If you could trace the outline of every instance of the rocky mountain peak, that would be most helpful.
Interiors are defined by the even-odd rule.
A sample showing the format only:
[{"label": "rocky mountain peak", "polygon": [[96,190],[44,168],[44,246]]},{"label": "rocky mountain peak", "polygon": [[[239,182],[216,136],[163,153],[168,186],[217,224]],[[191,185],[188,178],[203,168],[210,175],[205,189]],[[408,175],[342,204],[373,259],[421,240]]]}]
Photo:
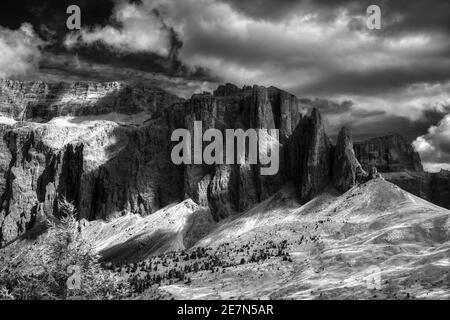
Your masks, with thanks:
[{"label": "rocky mountain peak", "polygon": [[380,172],[397,172],[407,170],[419,172],[423,172],[423,168],[421,162],[419,154],[415,152],[413,148],[401,135],[395,133],[386,136],[373,138],[365,141],[355,143],[355,150],[356,156],[364,169],[367,170],[372,166],[376,166]]}]

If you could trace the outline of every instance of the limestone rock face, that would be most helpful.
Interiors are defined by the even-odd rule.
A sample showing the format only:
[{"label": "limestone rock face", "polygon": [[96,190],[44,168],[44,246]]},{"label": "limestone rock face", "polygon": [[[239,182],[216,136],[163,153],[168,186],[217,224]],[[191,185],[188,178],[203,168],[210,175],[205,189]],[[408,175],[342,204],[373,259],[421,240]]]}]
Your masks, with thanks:
[{"label": "limestone rock face", "polygon": [[32,82],[24,82],[8,80],[0,80],[0,113],[16,120],[24,121],[45,122],[55,117],[71,115],[75,116],[104,114],[114,112],[126,114],[133,114],[145,111],[151,114],[159,112],[181,99],[158,88],[135,85],[131,86],[121,82],[100,83],[90,82],[58,83]]},{"label": "limestone rock face", "polygon": [[373,138],[363,142],[359,142],[354,145],[356,156],[358,160],[361,164],[364,170],[368,170],[372,166],[376,166],[380,172],[397,172],[406,170],[422,172],[423,170],[419,154],[415,152],[411,145],[407,143],[401,135],[393,134],[388,136]]},{"label": "limestone rock face", "polygon": [[[59,215],[58,203],[63,197],[75,204],[80,218],[91,219],[111,219],[126,213],[137,213],[144,216],[153,213],[169,203],[181,201],[183,197],[183,170],[170,162],[170,133],[176,119],[167,119],[165,112],[175,100],[178,104],[182,100],[159,89],[153,88],[133,88],[121,83],[106,83],[102,84],[84,83],[65,84],[25,83],[13,81],[0,81],[0,116],[11,118],[10,124],[0,124],[0,244],[8,243],[27,231],[44,215]],[[139,124],[113,121],[99,117],[83,117],[67,120],[54,117],[64,115],[88,115],[111,114],[111,111],[118,114],[139,115]],[[14,119],[24,121],[14,123]]]},{"label": "limestone rock face", "polygon": [[[190,197],[201,205],[210,208],[215,221],[247,209],[276,192],[284,181],[284,160],[281,156],[279,173],[274,176],[260,176],[259,165],[238,164],[228,165],[173,165],[169,155],[174,144],[170,139],[172,130],[184,127],[192,132],[194,121],[202,121],[204,131],[214,127],[225,133],[226,129],[280,129],[280,137],[263,136],[266,144],[286,141],[301,116],[296,97],[274,87],[266,88],[258,86],[239,88],[230,84],[220,87],[213,93],[197,94],[185,101],[160,89],[116,82],[110,83],[64,83],[24,82],[0,80],[0,116],[11,119],[9,123],[0,125],[1,140],[0,145],[0,242],[4,244],[15,239],[33,226],[40,216],[59,215],[58,203],[63,197],[75,204],[80,219],[93,220],[102,219],[109,220],[127,213],[148,215],[171,203]],[[130,119],[140,118],[137,124],[130,120],[117,121],[109,114],[128,115]],[[283,144],[279,153],[283,155]]]},{"label": "limestone rock face", "polygon": [[337,142],[334,153],[332,176],[333,176],[333,184],[340,192],[346,192],[359,182],[363,182],[367,174],[362,168],[355,155],[353,147],[353,143],[349,129],[345,127],[341,129],[341,130],[338,136]]},{"label": "limestone rock face", "polygon": [[[15,126],[4,136],[10,156],[9,169],[5,172],[6,179],[1,180],[3,188],[1,218],[1,228],[2,242],[6,243],[28,230],[34,224],[38,213],[58,216],[58,201],[64,197],[76,205],[80,217],[90,220],[101,219],[111,219],[128,212],[137,213],[144,216],[153,213],[168,204],[182,200],[182,171],[171,163],[167,136],[169,128],[153,123],[137,128],[122,127],[112,123],[97,123],[93,126],[60,127],[48,124],[29,123],[22,126]],[[61,144],[66,139],[67,143]]]},{"label": "limestone rock face", "polygon": [[366,170],[374,166],[382,173],[382,177],[409,192],[445,208],[450,208],[450,197],[448,189],[450,185],[450,174],[445,170],[435,173],[424,172],[419,155],[413,149],[400,135],[396,134],[388,136],[374,138],[364,142],[356,143],[354,147],[357,158]]},{"label": "limestone rock face", "polygon": [[330,184],[332,176],[332,167],[333,147],[329,139],[326,134],[322,118],[318,110],[314,109],[310,115],[303,118],[300,122],[290,138],[288,146],[288,155],[289,175],[292,179],[296,188],[300,201],[305,202],[311,200],[314,196],[323,191],[326,186]]},{"label": "limestone rock face", "polygon": [[[220,130],[225,138],[227,129],[277,129],[281,130],[278,138],[265,134],[259,135],[264,144],[279,143],[280,153],[280,165],[278,174],[274,176],[261,176],[259,164],[209,165],[185,165],[185,198],[191,198],[204,204],[207,202],[216,220],[224,218],[237,212],[241,212],[271,195],[279,189],[285,180],[284,171],[283,143],[291,133],[293,128],[302,116],[296,97],[274,87],[268,88],[257,86],[239,88],[231,83],[218,87],[213,94],[207,93],[197,94],[184,103],[184,127],[190,131],[191,137],[194,135],[193,128],[194,121],[202,121],[203,132],[212,128]],[[226,155],[224,147],[224,160]]]},{"label": "limestone rock face", "polygon": [[440,206],[450,209],[450,171],[442,170],[437,173],[431,173],[431,183],[430,188],[432,192],[430,196],[432,202]]}]

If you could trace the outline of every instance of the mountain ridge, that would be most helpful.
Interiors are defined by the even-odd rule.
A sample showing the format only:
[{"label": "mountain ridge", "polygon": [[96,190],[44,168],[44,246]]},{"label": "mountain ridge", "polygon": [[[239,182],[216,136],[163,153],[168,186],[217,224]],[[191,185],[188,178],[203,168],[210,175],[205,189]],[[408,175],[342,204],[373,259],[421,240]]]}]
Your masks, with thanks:
[{"label": "mountain ridge", "polygon": [[[294,181],[300,202],[306,203],[328,186],[333,185],[342,192],[368,179],[368,173],[361,169],[353,148],[350,133],[344,131],[336,146],[332,145],[325,131],[321,114],[316,108],[310,112],[299,98],[275,87],[247,86],[240,88],[232,84],[221,85],[212,93],[199,93],[186,100],[174,96],[154,87],[139,86],[135,88],[121,82],[99,83],[46,84],[42,82],[28,83],[3,80],[0,84],[0,112],[26,121],[1,124],[0,159],[0,242],[4,244],[27,232],[43,216],[58,216],[58,201],[64,198],[74,203],[82,220],[110,220],[128,213],[136,213],[146,217],[171,203],[191,199],[201,206],[209,208],[215,222],[244,211],[274,194],[287,182]],[[170,160],[170,133],[177,128],[192,130],[193,121],[202,121],[204,129],[215,128],[222,131],[228,128],[275,128],[280,130],[280,172],[274,176],[260,176],[258,165],[173,165]],[[10,100],[11,95],[4,93],[9,90],[16,92],[22,109],[16,110]],[[67,105],[58,102],[67,101]]]}]

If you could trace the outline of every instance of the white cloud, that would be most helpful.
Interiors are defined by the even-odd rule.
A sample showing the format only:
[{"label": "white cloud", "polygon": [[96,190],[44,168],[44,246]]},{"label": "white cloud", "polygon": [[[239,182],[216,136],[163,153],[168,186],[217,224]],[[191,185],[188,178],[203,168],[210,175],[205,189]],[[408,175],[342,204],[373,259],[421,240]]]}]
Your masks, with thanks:
[{"label": "white cloud", "polygon": [[339,100],[349,100],[354,102],[356,108],[369,112],[375,110],[384,111],[387,115],[405,117],[413,121],[417,121],[421,119],[425,110],[434,110],[443,112],[446,106],[450,105],[450,82],[433,84],[421,83],[410,85],[402,89],[401,91],[395,90],[391,92],[386,92],[382,95],[376,95],[372,96],[364,95],[332,95],[327,98]]},{"label": "white cloud", "polygon": [[430,127],[427,134],[419,137],[412,143],[415,149],[420,155],[424,163],[425,169],[429,171],[438,171],[441,169],[450,169],[450,114],[448,114],[440,121],[438,125]]},{"label": "white cloud", "polygon": [[35,33],[32,26],[24,22],[18,30],[11,30],[6,28],[0,27],[0,78],[16,77],[25,76],[37,68],[41,56],[41,52],[40,48],[44,43]]},{"label": "white cloud", "polygon": [[441,170],[445,170],[450,171],[450,164],[448,163],[434,163],[428,162],[423,164],[424,170],[428,172],[440,172]]},{"label": "white cloud", "polygon": [[124,2],[119,2],[114,10],[113,19],[115,22],[120,24],[120,27],[108,26],[102,27],[98,26],[91,29],[83,29],[78,33],[72,33],[67,36],[65,40],[65,45],[70,48],[80,44],[91,44],[97,42],[101,42],[121,52],[150,52],[158,54],[162,56],[168,56],[170,49],[170,34],[159,17],[152,11],[148,11],[137,5]]}]

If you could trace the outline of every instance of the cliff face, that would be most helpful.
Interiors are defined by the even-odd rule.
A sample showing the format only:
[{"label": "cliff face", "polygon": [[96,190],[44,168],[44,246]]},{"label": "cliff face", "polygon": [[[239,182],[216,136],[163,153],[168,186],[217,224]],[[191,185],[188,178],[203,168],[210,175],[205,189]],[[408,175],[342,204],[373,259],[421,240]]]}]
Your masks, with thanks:
[{"label": "cliff face", "polygon": [[[3,115],[18,120],[27,120],[11,124],[0,124],[1,139],[0,144],[0,243],[7,243],[28,230],[44,215],[58,215],[58,200],[64,197],[76,205],[80,218],[92,219],[111,219],[127,212],[148,215],[166,205],[183,199],[183,170],[173,165],[170,159],[170,122],[163,116],[167,108],[182,100],[157,88],[132,88],[122,83],[108,83],[98,84],[86,83],[64,84],[26,83],[3,80],[0,84],[0,109]],[[120,121],[108,121],[110,113],[128,115]],[[84,115],[76,118],[54,118],[62,115]]]},{"label": "cliff face", "polygon": [[333,147],[326,134],[320,113],[315,108],[310,116],[307,116],[302,119],[292,135],[288,144],[288,155],[289,175],[292,179],[296,188],[300,201],[305,202],[310,200],[327,186],[331,182],[332,170]]},{"label": "cliff face", "polygon": [[[0,110],[4,124],[0,124],[0,243],[5,244],[23,234],[44,217],[59,215],[58,201],[64,197],[75,204],[80,218],[91,220],[110,220],[129,212],[145,216],[173,203],[178,203],[184,199],[192,199],[200,206],[209,208],[209,212],[216,221],[246,210],[277,192],[287,181],[293,181],[300,201],[307,202],[332,184],[343,193],[357,183],[362,170],[353,153],[350,133],[344,129],[335,148],[327,137],[320,113],[315,109],[308,115],[302,115],[304,107],[295,96],[274,87],[267,88],[259,86],[239,88],[231,84],[218,87],[214,93],[195,94],[189,100],[182,100],[158,88],[133,86],[122,83],[81,83],[65,84],[27,83],[11,81],[0,81]],[[194,121],[202,121],[202,132],[215,127],[225,135],[225,129],[279,129],[279,136],[273,136],[269,133],[258,133],[263,146],[279,146],[279,169],[276,175],[260,175],[261,164],[196,164],[174,165],[171,160],[171,151],[176,142],[171,142],[171,135],[174,129],[185,128],[194,136]]]},{"label": "cliff face", "polygon": [[[58,202],[63,197],[76,204],[80,218],[91,220],[114,218],[128,212],[147,215],[168,204],[190,197],[199,204],[210,208],[215,221],[247,209],[278,191],[285,182],[294,178],[301,198],[306,201],[322,190],[331,180],[332,147],[325,133],[320,114],[316,111],[302,119],[301,108],[296,97],[274,87],[266,88],[258,86],[239,88],[231,84],[221,86],[213,93],[196,94],[186,102],[156,88],[132,87],[122,83],[89,83],[55,84],[2,81],[0,85],[0,109],[2,114],[20,122],[12,125],[2,124],[0,171],[1,208],[0,219],[2,243],[7,243],[25,232],[45,215],[59,215]],[[263,145],[277,144],[280,150],[279,172],[272,176],[260,175],[260,164],[172,165],[170,153],[174,143],[170,142],[171,132],[178,127],[188,129],[193,136],[193,121],[202,121],[203,131],[212,128],[219,129],[225,135],[225,129],[279,129],[279,137],[260,134]],[[138,123],[111,121],[107,115],[112,113],[143,117]],[[299,132],[294,138],[290,137],[294,131]],[[76,118],[60,118],[69,115]]]},{"label": "cliff face", "polygon": [[356,183],[361,182],[366,178],[367,174],[362,168],[355,155],[352,138],[349,130],[344,127],[339,133],[333,159],[333,184],[340,192],[345,192],[352,188]]},{"label": "cliff face", "polygon": [[424,172],[419,154],[414,151],[411,145],[406,142],[402,136],[396,134],[388,136],[373,138],[367,141],[354,144],[355,153],[362,166],[366,169],[374,165],[382,174],[385,179],[395,184],[409,192],[445,208],[450,208],[450,196],[449,192],[450,180],[450,175],[447,171],[442,171],[438,173],[432,173]]},{"label": "cliff face", "polygon": [[380,172],[396,172],[406,170],[421,172],[423,172],[423,168],[421,163],[420,156],[415,152],[410,144],[408,144],[402,136],[398,134],[388,135],[388,136],[373,138],[367,141],[355,143],[354,147],[357,158],[362,165],[363,169],[367,170],[372,166],[377,167]]},{"label": "cliff face", "polygon": [[8,166],[2,164],[2,210],[0,215],[2,224],[2,242],[8,242],[26,231],[42,215],[58,215],[58,200],[64,197],[76,204],[80,218],[93,219],[110,219],[129,212],[147,215],[170,203],[180,201],[182,197],[182,171],[174,166],[170,160],[170,153],[168,141],[169,128],[153,122],[138,128],[124,127],[108,122],[98,122],[93,125],[80,125],[73,127],[62,127],[49,124],[28,123],[22,126],[16,125],[4,135],[2,147],[9,156]]},{"label": "cliff face", "polygon": [[100,83],[90,82],[58,83],[30,82],[23,82],[8,80],[0,80],[0,113],[18,121],[46,122],[55,117],[70,115],[78,116],[85,115],[95,115],[116,112],[126,114],[132,114],[143,112],[151,114],[161,111],[181,99],[162,90],[157,88],[138,85],[131,86],[121,82]]},{"label": "cliff face", "polygon": [[[213,94],[207,93],[195,95],[184,103],[184,127],[191,131],[193,137],[193,121],[202,121],[203,127],[203,132],[211,128],[215,128],[221,131],[224,137],[226,129],[274,129],[280,129],[279,138],[265,135],[258,137],[269,143],[279,144],[280,155],[283,155],[283,147],[301,117],[300,109],[296,97],[276,88],[266,88],[258,86],[239,88],[231,84],[218,87]],[[271,176],[261,176],[259,164],[211,165],[185,165],[185,197],[190,197],[198,202],[209,206],[215,219],[219,220],[237,212],[241,212],[245,210],[276,192],[286,180],[284,169],[284,160],[281,156],[278,174]]]}]

